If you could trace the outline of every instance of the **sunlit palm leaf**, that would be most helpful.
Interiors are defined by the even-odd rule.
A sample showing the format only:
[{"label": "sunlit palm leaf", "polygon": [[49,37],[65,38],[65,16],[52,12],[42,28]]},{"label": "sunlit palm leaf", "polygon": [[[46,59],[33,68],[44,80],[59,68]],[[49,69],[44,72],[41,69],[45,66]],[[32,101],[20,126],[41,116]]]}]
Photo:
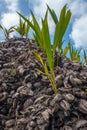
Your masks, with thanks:
[{"label": "sunlit palm leaf", "polygon": [[87,65],[87,58],[85,50],[83,50],[84,54],[84,56],[83,54],[85,62]]},{"label": "sunlit palm leaf", "polygon": [[46,77],[49,73],[48,70],[46,63],[42,60],[44,59],[40,56],[41,55],[36,52],[34,51],[32,52],[33,54],[40,63],[42,66],[44,70],[44,72],[39,70],[40,69],[36,69],[40,71],[39,72],[45,73]]},{"label": "sunlit palm leaf", "polygon": [[[53,54],[52,54],[52,50],[51,50],[51,41],[50,41],[50,34],[49,34],[48,21],[47,21],[47,14],[46,15],[45,17],[44,20],[42,20],[42,35],[43,35],[43,41],[44,41],[45,51],[46,51],[47,59],[48,59],[48,64],[51,71],[51,72],[53,72]],[[47,13],[47,12],[46,12]]]},{"label": "sunlit palm leaf", "polygon": [[65,48],[64,49],[63,55],[66,56],[68,52],[70,47],[69,48],[69,43],[68,46]]},{"label": "sunlit palm leaf", "polygon": [[62,47],[63,42],[62,41],[64,35],[67,28],[68,24],[70,20],[71,14],[70,10],[66,11],[66,4],[62,9],[61,11],[59,20],[56,25],[54,36],[54,44],[53,49],[55,53],[56,48],[57,46],[59,51]]},{"label": "sunlit palm leaf", "polygon": [[56,25],[58,21],[58,19],[56,13],[55,13],[53,9],[52,11],[48,5],[47,6],[47,7],[53,20]]}]

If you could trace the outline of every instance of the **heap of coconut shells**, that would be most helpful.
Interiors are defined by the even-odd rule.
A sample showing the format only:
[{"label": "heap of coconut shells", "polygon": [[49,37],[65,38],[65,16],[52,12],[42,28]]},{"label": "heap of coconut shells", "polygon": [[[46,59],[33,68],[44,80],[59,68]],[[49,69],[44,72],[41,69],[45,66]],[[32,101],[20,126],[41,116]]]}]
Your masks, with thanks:
[{"label": "heap of coconut shells", "polygon": [[41,68],[41,66],[35,58],[32,53],[32,49],[37,51],[42,55],[43,55],[42,51],[36,46],[36,42],[33,40],[21,38],[12,38],[5,42],[1,43],[0,44],[0,130],[87,130],[87,91],[86,93],[87,87],[87,67],[83,67],[80,63],[77,63],[68,59],[65,57],[60,57],[58,62],[57,64],[55,60],[55,72],[56,78],[55,78],[57,85],[58,92],[56,95],[54,94],[50,83],[48,79],[43,75],[42,75],[35,70],[35,68]]}]

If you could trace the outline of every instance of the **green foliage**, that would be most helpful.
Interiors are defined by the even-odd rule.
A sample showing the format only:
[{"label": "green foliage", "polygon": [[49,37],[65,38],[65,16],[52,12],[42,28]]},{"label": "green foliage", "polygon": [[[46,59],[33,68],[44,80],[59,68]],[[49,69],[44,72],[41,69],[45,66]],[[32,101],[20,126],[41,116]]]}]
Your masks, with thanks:
[{"label": "green foliage", "polygon": [[[19,33],[21,37],[25,36],[27,39],[30,27],[29,24],[20,17],[19,24],[20,25],[15,26],[14,29]],[[29,20],[28,18],[27,20]]]},{"label": "green foliage", "polygon": [[82,49],[83,48],[78,49],[78,50],[70,44],[70,41],[68,44],[69,48],[70,58],[72,60],[76,60],[74,61],[80,62],[80,53]]},{"label": "green foliage", "polygon": [[70,48],[70,44],[69,44],[64,48],[63,52],[63,56],[66,56]]},{"label": "green foliage", "polygon": [[87,89],[85,89],[85,94],[87,94]]},{"label": "green foliage", "polygon": [[[47,57],[48,65],[46,63],[43,59],[38,53],[34,52],[33,53],[34,55],[41,64],[43,69],[43,71],[38,69],[36,70],[42,74],[46,75],[50,81],[51,82],[54,93],[57,93],[56,83],[55,80],[54,69],[54,65],[53,52],[51,48],[51,44],[49,31],[47,18],[48,14],[48,11],[47,11],[44,19],[42,19],[42,31],[38,25],[38,29],[37,26],[35,28],[40,36],[41,39],[37,40],[41,43],[41,42],[44,44],[40,44],[42,49],[45,51]],[[34,23],[36,21],[34,18]]]},{"label": "green foliage", "polygon": [[8,41],[10,33],[12,33],[14,30],[14,26],[12,26],[8,29],[7,30],[4,26],[0,25],[0,29],[2,29],[4,33],[6,41],[7,39]]},{"label": "green foliage", "polygon": [[47,4],[47,6],[49,11],[51,15],[53,20],[56,25],[54,36],[54,39],[53,44],[54,42],[53,49],[54,53],[57,47],[60,55],[61,54],[63,42],[62,41],[64,35],[68,26],[71,16],[71,11],[69,10],[67,10],[66,5],[63,7],[60,13],[59,21],[58,19],[55,12],[53,11],[55,10],[51,10]]},{"label": "green foliage", "polygon": [[48,77],[49,80],[52,86],[54,92],[56,95],[57,91],[55,79],[54,70],[53,72],[49,71],[49,69],[46,63],[40,55],[41,54],[36,53],[38,52],[33,51],[33,54],[42,66],[43,70],[41,70],[37,68],[36,69],[38,72]]},{"label": "green foliage", "polygon": [[47,7],[53,20],[56,25],[58,23],[58,19],[56,14],[54,10],[52,8],[52,11],[48,5],[47,6]]},{"label": "green foliage", "polygon": [[43,50],[44,50],[43,38],[42,37],[42,32],[38,23],[32,11],[31,10],[32,19],[33,23],[32,23],[28,20],[22,15],[18,12],[17,12],[19,15],[20,16],[25,20],[34,31],[35,33],[33,35],[35,39]]},{"label": "green foliage", "polygon": [[87,57],[86,52],[87,51],[83,50],[84,55],[83,56],[85,64],[87,65]]},{"label": "green foliage", "polygon": [[43,18],[42,21],[42,35],[44,46],[45,51],[47,56],[48,64],[49,67],[51,72],[53,73],[53,68],[54,70],[53,65],[53,61],[54,61],[53,57],[53,53],[51,48],[51,44],[49,31],[47,17],[47,13],[46,11],[46,15],[43,21]]},{"label": "green foliage", "polygon": [[[70,10],[66,11],[66,4],[61,11],[59,21],[58,20],[58,19],[55,12],[53,10],[52,11],[48,5],[47,4],[47,9],[44,19],[41,19],[42,23],[42,27],[41,29],[33,13],[31,11],[32,19],[33,23],[32,23],[25,18],[22,14],[18,13],[20,17],[22,17],[29,25],[33,30],[34,32],[34,36],[35,38],[38,42],[40,46],[43,50],[45,53],[47,57],[47,62],[48,64],[45,63],[43,59],[38,53],[34,52],[33,53],[37,59],[41,64],[43,68],[44,71],[37,69],[41,74],[45,74],[48,78],[50,81],[52,85],[53,90],[56,94],[57,91],[55,79],[54,68],[54,55],[57,48],[58,48],[58,51],[62,50],[62,39],[67,28],[71,15],[71,14]],[[52,18],[56,25],[54,36],[53,46],[51,46],[50,36],[48,24],[48,9],[50,13],[52,17]]]}]

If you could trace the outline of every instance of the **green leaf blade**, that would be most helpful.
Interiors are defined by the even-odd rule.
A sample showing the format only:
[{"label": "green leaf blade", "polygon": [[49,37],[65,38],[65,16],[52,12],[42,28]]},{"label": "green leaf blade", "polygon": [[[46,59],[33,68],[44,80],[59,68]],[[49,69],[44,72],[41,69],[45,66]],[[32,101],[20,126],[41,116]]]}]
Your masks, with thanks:
[{"label": "green leaf blade", "polygon": [[49,6],[47,4],[47,7],[53,20],[56,25],[58,21],[58,20],[57,16],[54,10],[51,10]]},{"label": "green leaf blade", "polygon": [[45,49],[48,61],[49,69],[50,67],[51,72],[53,72],[53,65],[54,67],[53,62],[53,56],[51,48],[51,44],[49,31],[47,19],[47,15],[43,21],[42,19],[42,29],[43,39],[45,47]]}]

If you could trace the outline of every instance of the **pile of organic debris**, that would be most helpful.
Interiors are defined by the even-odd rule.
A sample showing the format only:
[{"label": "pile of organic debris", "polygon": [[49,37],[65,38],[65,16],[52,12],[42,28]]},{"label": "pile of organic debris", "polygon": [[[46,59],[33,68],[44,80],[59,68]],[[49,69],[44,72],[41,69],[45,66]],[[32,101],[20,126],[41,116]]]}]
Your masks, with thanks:
[{"label": "pile of organic debris", "polygon": [[[35,58],[32,53],[33,52],[31,51],[36,49],[36,44],[34,40],[25,39],[21,38],[13,38],[15,39],[11,39],[6,42],[2,43],[0,43],[0,130],[87,130],[87,92],[86,94],[87,86],[87,67],[82,67],[80,63],[76,63],[75,61],[72,61],[64,57],[59,57],[59,61],[57,65],[55,60],[55,71],[58,93],[55,95],[53,91],[49,81],[46,76],[44,76],[39,73],[35,70],[35,68],[39,68],[41,67],[37,60]],[[38,47],[38,51],[42,56],[43,54],[39,48]]]}]

